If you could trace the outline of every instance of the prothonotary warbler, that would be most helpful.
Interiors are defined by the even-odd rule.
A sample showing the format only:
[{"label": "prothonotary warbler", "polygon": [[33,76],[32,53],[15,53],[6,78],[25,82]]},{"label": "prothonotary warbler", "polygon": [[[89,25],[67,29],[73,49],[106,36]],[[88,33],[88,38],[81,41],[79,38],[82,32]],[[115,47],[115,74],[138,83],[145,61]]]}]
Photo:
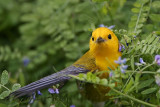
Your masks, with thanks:
[{"label": "prothonotary warbler", "polygon": [[[109,29],[104,27],[102,27],[95,29],[92,33],[92,35],[89,42],[90,48],[83,56],[70,66],[56,73],[50,75],[39,80],[29,84],[11,93],[10,95],[12,95],[17,98],[25,95],[29,95],[34,92],[41,89],[49,87],[55,85],[59,83],[65,82],[71,78],[71,77],[67,75],[77,75],[80,73],[84,73],[97,71],[97,69],[99,73],[99,71],[110,70],[107,68],[111,68],[113,70],[119,65],[114,62],[114,61],[119,59],[118,58],[121,56],[121,52],[117,51],[119,50],[119,43],[118,39],[114,33],[110,30]],[[93,84],[86,83],[83,91],[82,94],[90,100],[94,102],[102,102],[109,98],[106,95],[106,94],[110,89],[107,87],[103,87],[105,86],[98,85],[95,87],[94,88]],[[101,75],[100,78],[107,78],[109,74],[105,73]]]}]

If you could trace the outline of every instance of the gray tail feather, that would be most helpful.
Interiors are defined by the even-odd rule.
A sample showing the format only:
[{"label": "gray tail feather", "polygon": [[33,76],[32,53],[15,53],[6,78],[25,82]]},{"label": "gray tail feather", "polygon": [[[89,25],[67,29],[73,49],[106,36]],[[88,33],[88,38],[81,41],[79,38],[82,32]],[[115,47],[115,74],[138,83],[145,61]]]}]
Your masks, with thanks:
[{"label": "gray tail feather", "polygon": [[29,95],[38,90],[39,90],[55,85],[59,83],[65,82],[66,81],[70,79],[72,77],[67,76],[71,74],[74,75],[76,75],[80,73],[85,73],[89,70],[87,70],[83,68],[77,68],[73,66],[71,66],[63,70],[61,70],[61,71],[48,76],[43,78],[39,80],[29,84],[11,93],[9,96],[14,96],[16,98],[26,95]]}]

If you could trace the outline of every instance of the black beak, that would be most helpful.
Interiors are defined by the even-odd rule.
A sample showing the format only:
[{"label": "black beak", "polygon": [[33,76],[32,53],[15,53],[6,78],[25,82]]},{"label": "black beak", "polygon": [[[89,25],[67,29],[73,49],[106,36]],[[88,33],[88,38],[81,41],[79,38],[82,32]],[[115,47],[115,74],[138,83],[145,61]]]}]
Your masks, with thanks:
[{"label": "black beak", "polygon": [[97,37],[99,38],[95,41],[98,43],[101,43],[107,41],[101,37]]}]

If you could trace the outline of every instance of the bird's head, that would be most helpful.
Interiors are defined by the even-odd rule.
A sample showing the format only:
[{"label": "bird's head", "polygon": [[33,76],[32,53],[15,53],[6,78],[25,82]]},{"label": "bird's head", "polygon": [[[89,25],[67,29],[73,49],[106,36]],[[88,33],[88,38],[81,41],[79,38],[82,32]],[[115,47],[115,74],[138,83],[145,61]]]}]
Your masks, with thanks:
[{"label": "bird's head", "polygon": [[93,53],[102,55],[105,54],[105,55],[116,52],[118,51],[119,44],[118,39],[114,33],[112,31],[105,27],[101,27],[96,29],[92,32],[92,35],[90,41],[90,51],[94,52]]}]

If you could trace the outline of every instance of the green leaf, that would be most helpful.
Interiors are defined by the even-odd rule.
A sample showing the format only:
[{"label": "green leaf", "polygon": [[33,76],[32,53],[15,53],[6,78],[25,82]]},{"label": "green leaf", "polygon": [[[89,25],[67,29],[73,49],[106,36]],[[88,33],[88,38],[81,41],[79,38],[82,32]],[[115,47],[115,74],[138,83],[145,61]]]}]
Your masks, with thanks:
[{"label": "green leaf", "polygon": [[103,2],[108,0],[91,0],[94,2]]},{"label": "green leaf", "polygon": [[81,73],[77,76],[80,78],[86,78],[86,75]]},{"label": "green leaf", "polygon": [[133,5],[136,7],[141,7],[141,4],[139,2],[135,2]]},{"label": "green leaf", "polygon": [[1,103],[0,102],[0,107],[8,107],[8,105]]},{"label": "green leaf", "polygon": [[142,25],[144,24],[139,24],[137,27],[138,29],[144,26]]},{"label": "green leaf", "polygon": [[12,86],[12,91],[14,91],[18,90],[21,86],[21,85],[17,83]]},{"label": "green leaf", "polygon": [[149,40],[148,43],[149,44],[153,42],[155,38],[153,35]]},{"label": "green leaf", "polygon": [[147,19],[144,17],[143,17],[139,19],[139,23],[144,23]]},{"label": "green leaf", "polygon": [[138,0],[141,2],[139,3],[145,4],[150,1],[148,0]]},{"label": "green leaf", "polygon": [[143,9],[143,11],[149,11],[150,7],[148,6],[144,6]]},{"label": "green leaf", "polygon": [[130,10],[134,13],[139,13],[140,9],[138,8],[133,8]]},{"label": "green leaf", "polygon": [[129,105],[131,104],[127,101],[122,100],[121,103],[123,105]]},{"label": "green leaf", "polygon": [[110,85],[109,83],[109,87],[115,88],[113,87],[115,87],[115,83],[111,83]]},{"label": "green leaf", "polygon": [[6,97],[10,94],[10,91],[5,91],[0,94],[0,99],[4,99]]},{"label": "green leaf", "polygon": [[25,84],[25,79],[24,75],[22,71],[20,71],[19,76],[20,83],[23,87]]},{"label": "green leaf", "polygon": [[140,29],[135,32],[136,33],[138,34],[142,32],[142,30]]},{"label": "green leaf", "polygon": [[109,84],[108,83],[108,80],[106,79],[101,79],[100,82],[100,84],[105,85]]},{"label": "green leaf", "polygon": [[152,93],[158,89],[156,88],[151,88],[147,89],[141,92],[141,94],[148,94]]},{"label": "green leaf", "polygon": [[149,16],[152,21],[156,22],[160,22],[160,14],[150,14]]},{"label": "green leaf", "polygon": [[95,82],[97,83],[101,82],[100,81],[99,77],[96,77]]},{"label": "green leaf", "polygon": [[139,81],[141,74],[142,73],[137,73],[135,77],[135,83],[134,83],[136,87],[136,92],[138,92],[138,87]]},{"label": "green leaf", "polygon": [[146,51],[147,47],[147,45],[145,45],[142,50],[142,54],[143,53]]},{"label": "green leaf", "polygon": [[153,46],[149,45],[146,51],[145,52],[145,53],[149,53],[152,48],[152,47]]},{"label": "green leaf", "polygon": [[56,101],[55,102],[55,107],[66,107],[66,105],[64,104],[65,103],[59,100],[58,100]]},{"label": "green leaf", "polygon": [[4,85],[8,83],[9,75],[8,77],[8,73],[5,69],[2,73],[1,79],[1,83]]},{"label": "green leaf", "polygon": [[125,93],[129,91],[128,90],[132,87],[134,83],[134,79],[132,77],[124,90]]},{"label": "green leaf", "polygon": [[156,37],[156,38],[152,43],[153,45],[157,45],[155,44],[159,43],[160,38]]},{"label": "green leaf", "polygon": [[146,87],[151,85],[154,81],[156,79],[148,79],[150,80],[146,80],[142,82],[138,85],[138,90],[139,90]]},{"label": "green leaf", "polygon": [[144,42],[144,44],[148,44],[146,43],[152,38],[152,34],[150,34]]},{"label": "green leaf", "polygon": [[131,59],[131,67],[134,72],[134,56],[132,54]]},{"label": "green leaf", "polygon": [[92,77],[92,73],[90,72],[88,72],[87,75],[87,81],[91,81],[92,80],[91,75]]},{"label": "green leaf", "polygon": [[159,98],[160,100],[160,90],[159,91],[158,90],[156,94],[157,98]]},{"label": "green leaf", "polygon": [[153,54],[157,48],[157,46],[154,46],[151,51],[151,54]]},{"label": "green leaf", "polygon": [[160,1],[154,1],[152,4],[153,9],[154,8],[158,8],[156,9],[160,8],[160,4],[159,6],[160,2]]}]

